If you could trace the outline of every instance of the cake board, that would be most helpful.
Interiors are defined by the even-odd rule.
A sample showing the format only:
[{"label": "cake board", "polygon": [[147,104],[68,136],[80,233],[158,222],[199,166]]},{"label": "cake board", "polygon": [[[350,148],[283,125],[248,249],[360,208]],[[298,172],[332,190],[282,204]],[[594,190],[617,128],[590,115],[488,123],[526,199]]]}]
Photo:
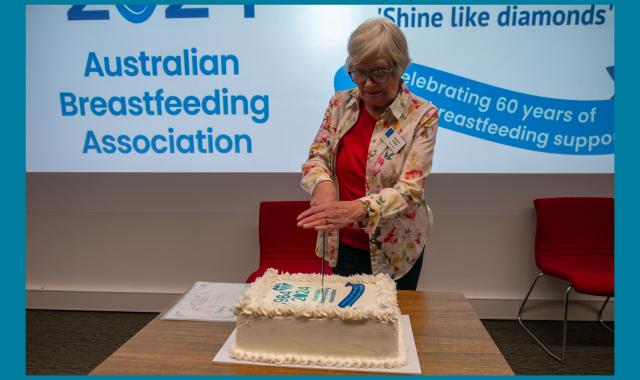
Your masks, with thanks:
[{"label": "cake board", "polygon": [[212,361],[218,363],[252,365],[297,368],[305,368],[362,372],[371,372],[401,374],[420,374],[422,373],[417,353],[415,342],[412,331],[410,320],[408,315],[401,315],[399,318],[399,328],[403,329],[404,338],[407,350],[407,365],[396,368],[356,368],[323,366],[316,366],[289,364],[275,364],[238,360],[230,358],[230,346],[235,342],[236,330],[235,329],[215,356]]}]

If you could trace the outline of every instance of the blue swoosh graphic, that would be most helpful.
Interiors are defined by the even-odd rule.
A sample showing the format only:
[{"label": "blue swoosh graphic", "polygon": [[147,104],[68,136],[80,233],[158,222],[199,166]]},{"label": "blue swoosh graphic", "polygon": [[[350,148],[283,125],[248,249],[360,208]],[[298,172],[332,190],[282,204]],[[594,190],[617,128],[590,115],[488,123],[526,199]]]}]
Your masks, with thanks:
[{"label": "blue swoosh graphic", "polygon": [[[496,143],[539,152],[569,155],[605,155],[614,153],[614,109],[613,98],[598,100],[581,100],[559,99],[539,96],[513,91],[477,81],[419,64],[411,63],[402,77],[411,92],[430,101],[440,109],[439,126],[457,132]],[[343,66],[336,71],[334,79],[334,87],[337,92],[355,87]],[[614,67],[610,66],[605,68],[613,80]],[[523,120],[525,105],[529,112],[529,116]],[[445,85],[443,89],[438,91],[441,85]]]},{"label": "blue swoosh graphic", "polygon": [[353,306],[357,300],[361,297],[365,289],[365,286],[361,284],[346,283],[345,286],[351,286],[352,288],[350,292],[338,305],[341,309],[349,306]]}]

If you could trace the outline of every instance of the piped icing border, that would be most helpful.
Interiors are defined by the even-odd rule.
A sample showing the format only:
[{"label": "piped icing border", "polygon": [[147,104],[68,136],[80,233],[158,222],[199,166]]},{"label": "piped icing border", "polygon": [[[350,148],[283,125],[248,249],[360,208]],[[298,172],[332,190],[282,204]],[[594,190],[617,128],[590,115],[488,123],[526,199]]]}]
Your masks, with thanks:
[{"label": "piped icing border", "polygon": [[272,354],[249,351],[238,348],[234,341],[230,349],[230,357],[237,360],[260,362],[272,364],[288,364],[312,366],[323,366],[353,368],[396,368],[401,367],[407,364],[407,347],[404,335],[404,329],[399,323],[398,328],[398,335],[399,345],[398,356],[389,358],[378,359],[368,358],[356,358],[304,355],[292,353],[286,354]]},{"label": "piped icing border", "polygon": [[279,304],[267,303],[265,297],[272,285],[277,281],[306,282],[319,282],[319,274],[300,274],[278,273],[277,269],[269,268],[262,277],[257,278],[240,300],[235,309],[236,316],[241,314],[256,317],[264,317],[268,318],[279,317],[336,319],[345,320],[371,320],[391,323],[397,321],[400,313],[397,303],[396,288],[395,282],[386,274],[370,275],[357,275],[346,277],[335,275],[325,276],[325,283],[344,284],[348,282],[375,285],[378,289],[377,306],[372,308],[356,308],[348,307],[340,308],[330,304],[307,303],[303,304]]}]

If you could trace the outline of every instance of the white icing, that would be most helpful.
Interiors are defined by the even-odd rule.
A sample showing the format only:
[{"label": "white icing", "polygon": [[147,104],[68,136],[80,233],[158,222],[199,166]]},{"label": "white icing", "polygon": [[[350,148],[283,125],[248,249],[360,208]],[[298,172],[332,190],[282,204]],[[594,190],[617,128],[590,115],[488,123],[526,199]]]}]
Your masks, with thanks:
[{"label": "white icing", "polygon": [[273,284],[286,283],[288,289],[316,289],[320,287],[320,276],[316,274],[278,274],[276,270],[269,269],[251,285],[236,307],[237,323],[236,339],[229,354],[235,359],[271,363],[363,368],[394,368],[407,364],[406,346],[402,332],[398,327],[399,309],[397,303],[395,283],[388,275],[325,276],[324,285],[337,291],[335,299],[342,299],[351,291],[346,282],[364,284],[364,293],[352,306],[338,307],[338,302],[320,303],[307,297],[297,302],[274,302],[274,298],[281,289]]},{"label": "white icing", "polygon": [[352,357],[339,357],[327,355],[309,355],[294,353],[278,354],[252,351],[239,348],[235,342],[230,349],[230,356],[237,360],[262,362],[272,364],[292,364],[297,365],[320,366],[342,367],[351,368],[397,368],[407,364],[407,349],[403,329],[398,328],[398,348],[397,355],[385,358],[367,358],[354,356]]},{"label": "white icing", "polygon": [[357,275],[349,277],[330,275],[325,277],[325,285],[333,284],[344,287],[347,282],[364,284],[376,289],[376,304],[359,307],[351,307],[339,308],[332,304],[311,303],[307,302],[297,303],[275,304],[268,299],[267,295],[275,283],[286,281],[300,283],[319,284],[320,276],[316,274],[294,274],[284,273],[279,275],[275,269],[269,268],[264,275],[256,280],[241,299],[235,309],[236,315],[243,314],[258,317],[268,317],[321,318],[351,320],[376,320],[386,322],[395,322],[400,314],[397,302],[395,283],[388,275],[380,274],[375,276],[367,275]]}]

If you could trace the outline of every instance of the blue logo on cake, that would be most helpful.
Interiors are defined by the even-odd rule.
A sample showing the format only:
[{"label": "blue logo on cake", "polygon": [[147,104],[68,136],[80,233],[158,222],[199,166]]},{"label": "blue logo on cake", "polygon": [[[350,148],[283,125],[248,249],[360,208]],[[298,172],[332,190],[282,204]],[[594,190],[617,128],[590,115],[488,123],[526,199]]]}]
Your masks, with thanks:
[{"label": "blue logo on cake", "polygon": [[292,288],[292,285],[285,283],[277,283],[273,285],[273,290],[278,291],[288,290]]},{"label": "blue logo on cake", "polygon": [[302,286],[285,283],[275,283],[272,289],[277,292],[273,301],[277,303],[300,302],[306,302],[311,288],[307,286]]},{"label": "blue logo on cake", "polygon": [[365,288],[363,284],[346,283],[345,286],[351,286],[351,291],[338,305],[341,309],[349,306],[353,306],[357,300],[361,297],[364,292]]}]

